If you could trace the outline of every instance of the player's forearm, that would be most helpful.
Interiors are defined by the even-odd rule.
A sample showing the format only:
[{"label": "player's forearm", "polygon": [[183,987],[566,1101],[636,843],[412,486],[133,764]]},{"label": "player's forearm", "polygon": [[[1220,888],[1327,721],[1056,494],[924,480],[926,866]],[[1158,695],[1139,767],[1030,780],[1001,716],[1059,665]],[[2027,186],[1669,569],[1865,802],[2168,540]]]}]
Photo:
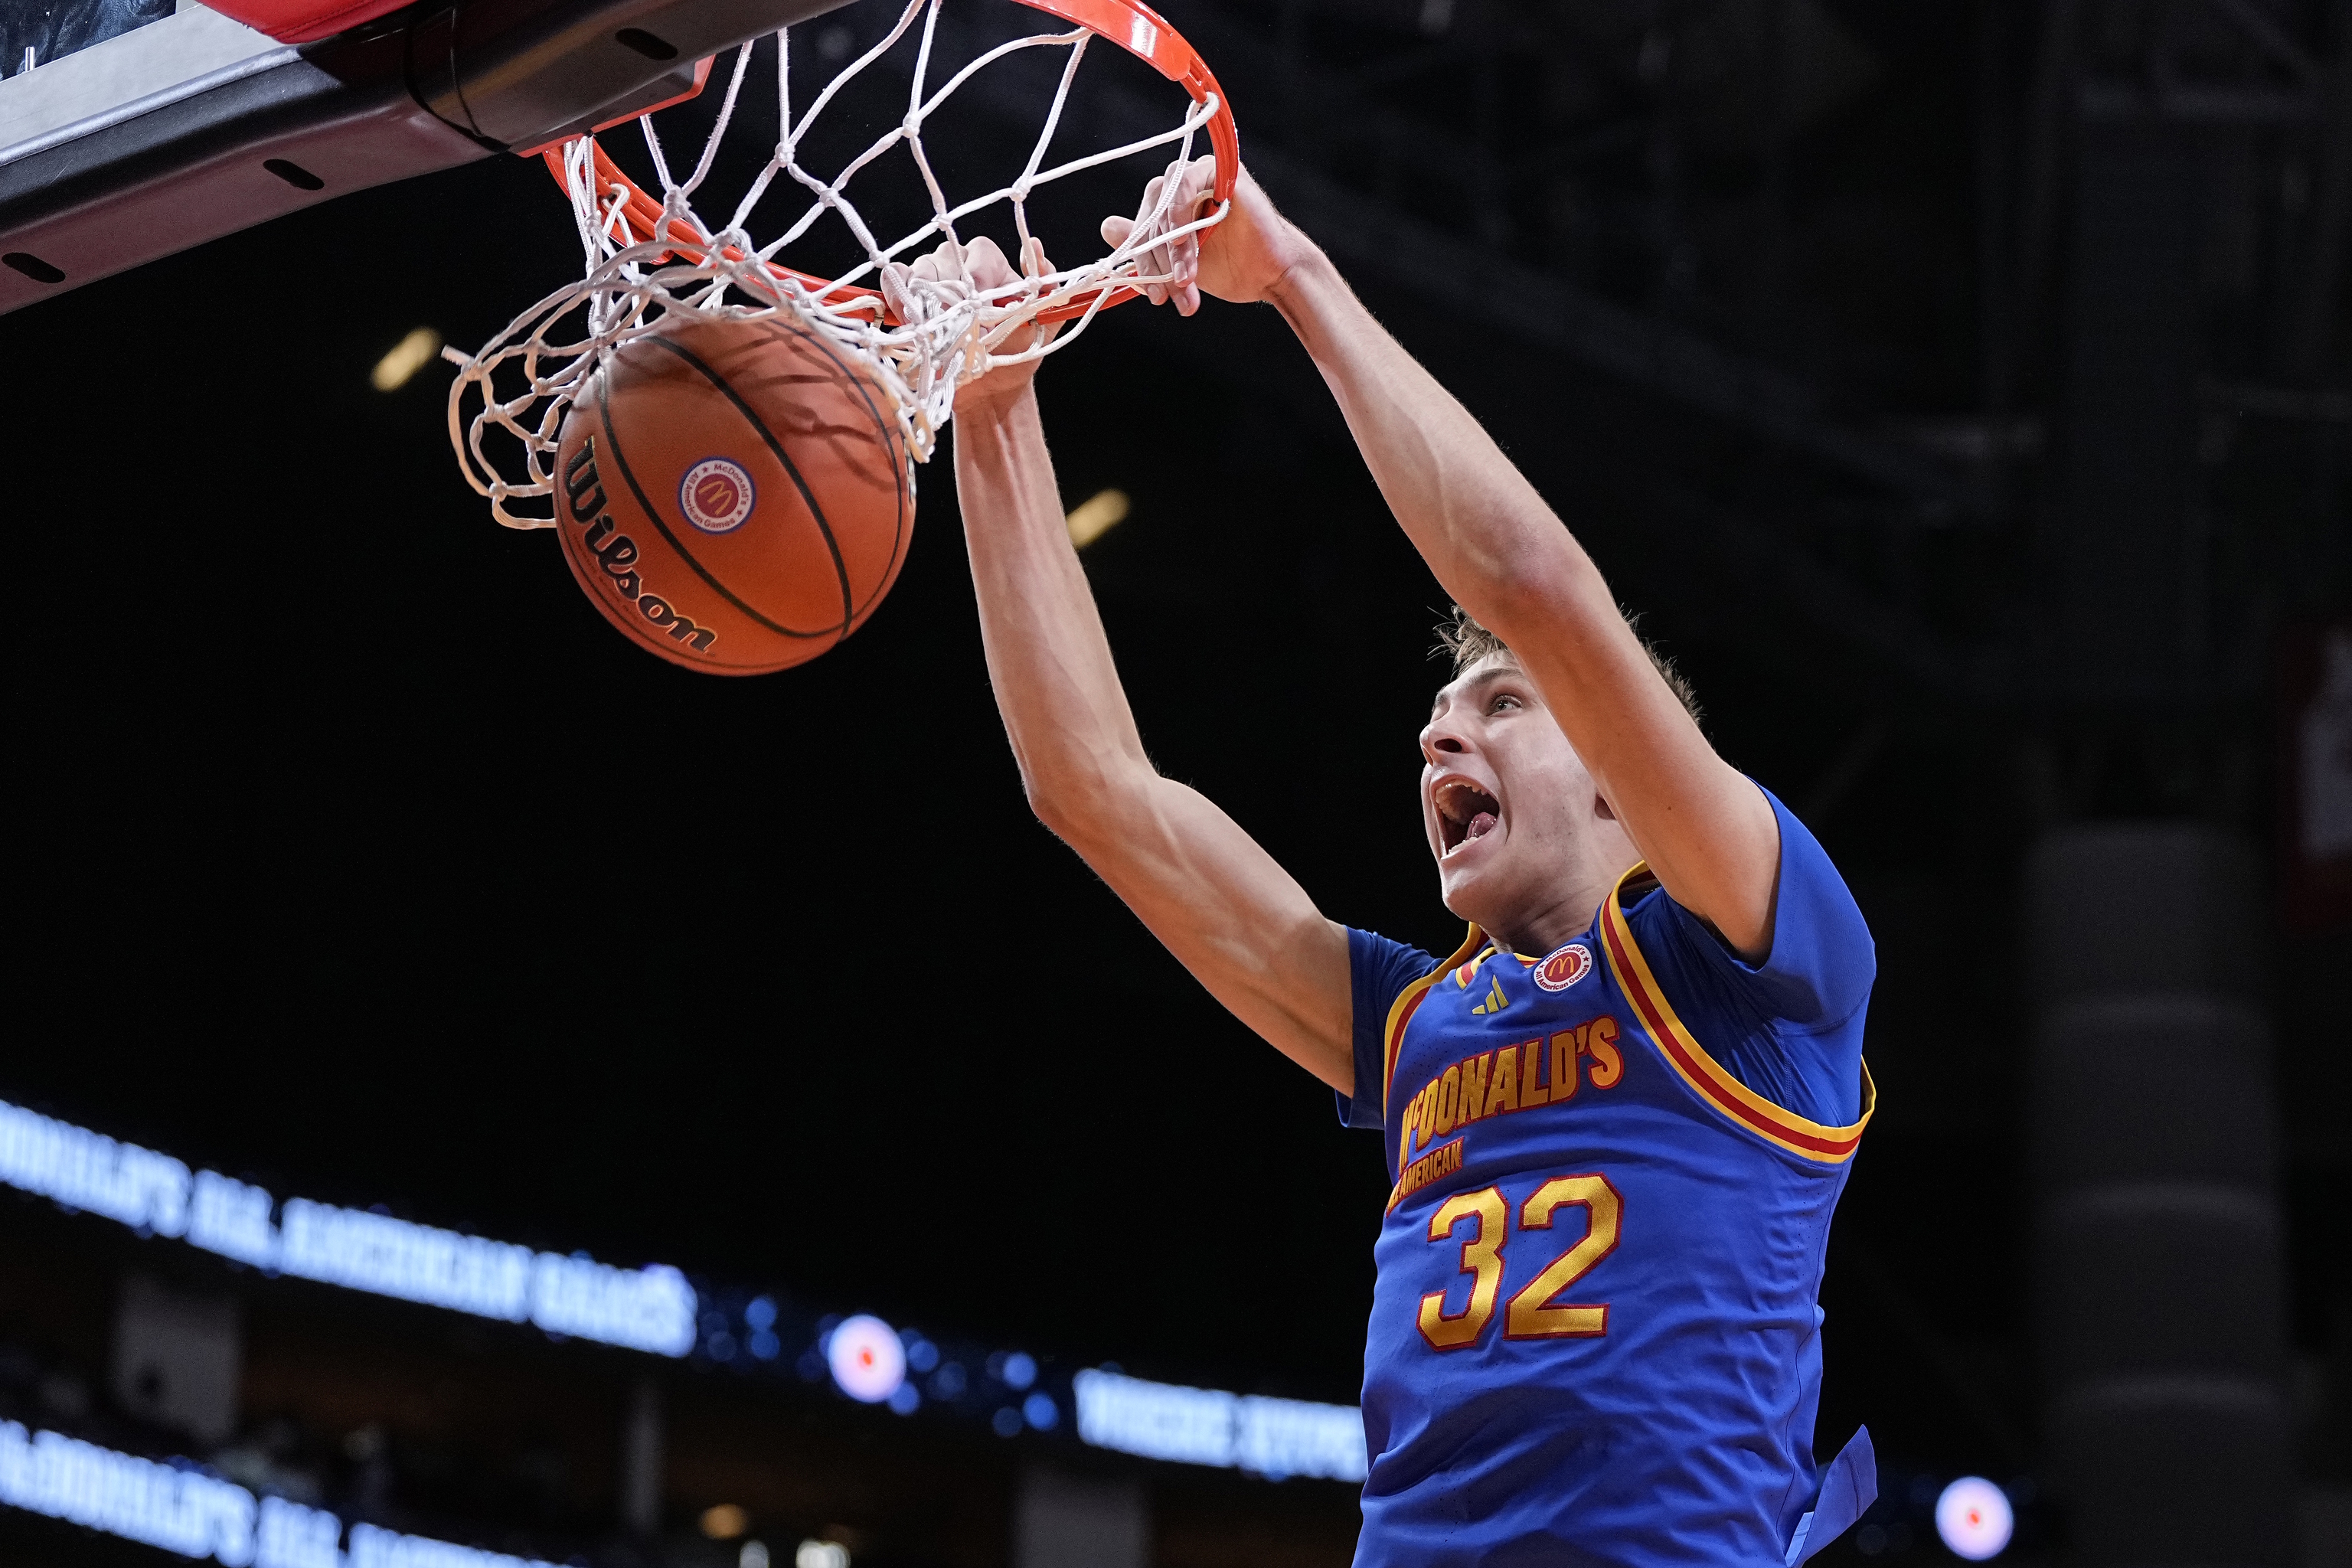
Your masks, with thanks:
[{"label": "player's forearm", "polygon": [[960,406],[953,427],[957,481],[990,678],[1033,808],[1067,837],[1090,808],[1110,808],[1119,794],[1153,776],[1118,677],[1089,586],[1070,542],[1033,391],[1024,388],[1015,396]]},{"label": "player's forearm", "polygon": [[1033,806],[1219,1000],[1278,1048],[1336,1089],[1353,1089],[1348,941],[1344,930],[1323,919],[1297,883],[1220,809],[1188,788],[1160,778],[1143,752],[1087,583],[1069,541],[1034,398],[1025,389],[1017,397],[961,405],[954,424],[958,481],[990,675]]},{"label": "player's forearm", "polygon": [[1307,346],[1331,388],[1392,511],[1449,594],[1514,649],[1643,853],[1678,900],[1712,921],[1744,952],[1769,946],[1778,848],[1777,825],[1754,787],[1722,763],[1652,667],[1596,565],[1475,419],[1381,328],[1319,251],[1289,268],[1270,294]]},{"label": "player's forearm", "polygon": [[1512,626],[1538,604],[1556,614],[1564,600],[1584,601],[1614,616],[1606,584],[1555,515],[1473,416],[1378,323],[1326,257],[1317,252],[1286,272],[1269,296],[1299,336],[1334,394],[1391,510],[1445,588],[1481,621],[1510,641]]},{"label": "player's forearm", "polygon": [[1612,699],[1630,679],[1658,686],[1602,575],[1546,503],[1467,410],[1380,325],[1324,255],[1317,251],[1287,270],[1269,296],[1302,340],[1328,383],[1392,513],[1450,596],[1517,651],[1603,787],[1622,782],[1610,777],[1629,720]]}]

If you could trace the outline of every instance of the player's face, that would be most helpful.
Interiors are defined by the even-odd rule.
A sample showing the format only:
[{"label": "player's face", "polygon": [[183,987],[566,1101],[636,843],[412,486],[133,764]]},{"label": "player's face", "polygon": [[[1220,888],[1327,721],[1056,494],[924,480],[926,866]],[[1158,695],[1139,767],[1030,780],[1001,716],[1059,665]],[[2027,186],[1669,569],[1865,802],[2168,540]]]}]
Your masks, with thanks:
[{"label": "player's face", "polygon": [[1563,896],[1562,873],[1581,864],[1581,836],[1592,818],[1598,792],[1591,774],[1516,661],[1498,656],[1474,667],[1441,690],[1420,740],[1424,761],[1421,789],[1425,830],[1439,868],[1443,900],[1454,913],[1501,936],[1525,931]]}]

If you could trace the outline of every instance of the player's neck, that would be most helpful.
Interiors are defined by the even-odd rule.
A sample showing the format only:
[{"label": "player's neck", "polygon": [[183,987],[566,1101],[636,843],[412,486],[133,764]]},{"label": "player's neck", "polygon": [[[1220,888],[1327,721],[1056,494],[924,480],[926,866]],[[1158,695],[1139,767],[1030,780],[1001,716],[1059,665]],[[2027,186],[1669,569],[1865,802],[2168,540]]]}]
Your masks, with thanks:
[{"label": "player's neck", "polygon": [[1555,863],[1565,862],[1558,876],[1528,889],[1508,908],[1491,910],[1492,921],[1473,916],[1486,935],[1514,952],[1536,958],[1548,954],[1586,932],[1604,900],[1640,855],[1622,828],[1611,822],[1575,836]]},{"label": "player's neck", "polygon": [[1601,902],[1613,886],[1615,876],[1579,867],[1579,874],[1556,885],[1539,903],[1498,918],[1493,924],[1479,922],[1486,936],[1510,951],[1533,957],[1549,954],[1586,931]]}]

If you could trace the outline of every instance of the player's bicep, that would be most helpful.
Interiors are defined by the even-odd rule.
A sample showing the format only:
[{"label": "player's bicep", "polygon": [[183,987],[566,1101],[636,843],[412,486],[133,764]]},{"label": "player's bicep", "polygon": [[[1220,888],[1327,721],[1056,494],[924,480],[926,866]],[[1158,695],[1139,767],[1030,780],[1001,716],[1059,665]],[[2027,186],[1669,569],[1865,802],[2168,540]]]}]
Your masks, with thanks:
[{"label": "player's bicep", "polygon": [[1293,1060],[1343,1094],[1355,1092],[1349,953],[1346,929],[1325,918],[1296,879],[1219,807],[1186,785],[1157,776],[1062,834],[1185,967],[1230,1011]]}]

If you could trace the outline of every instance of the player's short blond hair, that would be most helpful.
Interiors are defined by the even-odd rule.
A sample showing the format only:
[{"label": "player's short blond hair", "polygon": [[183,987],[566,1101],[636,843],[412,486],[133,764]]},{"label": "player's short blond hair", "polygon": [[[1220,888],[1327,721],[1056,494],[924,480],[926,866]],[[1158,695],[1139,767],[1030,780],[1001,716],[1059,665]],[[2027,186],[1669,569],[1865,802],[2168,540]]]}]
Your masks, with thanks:
[{"label": "player's short blond hair", "polygon": [[[1500,655],[1516,660],[1516,656],[1504,641],[1457,605],[1452,607],[1449,616],[1435,627],[1439,642],[1433,652],[1450,656],[1455,679],[1486,658]],[[1692,683],[1654,643],[1635,633],[1658,674],[1696,723],[1703,722],[1703,711]],[[1633,626],[1635,618],[1628,616],[1628,626]]]}]

